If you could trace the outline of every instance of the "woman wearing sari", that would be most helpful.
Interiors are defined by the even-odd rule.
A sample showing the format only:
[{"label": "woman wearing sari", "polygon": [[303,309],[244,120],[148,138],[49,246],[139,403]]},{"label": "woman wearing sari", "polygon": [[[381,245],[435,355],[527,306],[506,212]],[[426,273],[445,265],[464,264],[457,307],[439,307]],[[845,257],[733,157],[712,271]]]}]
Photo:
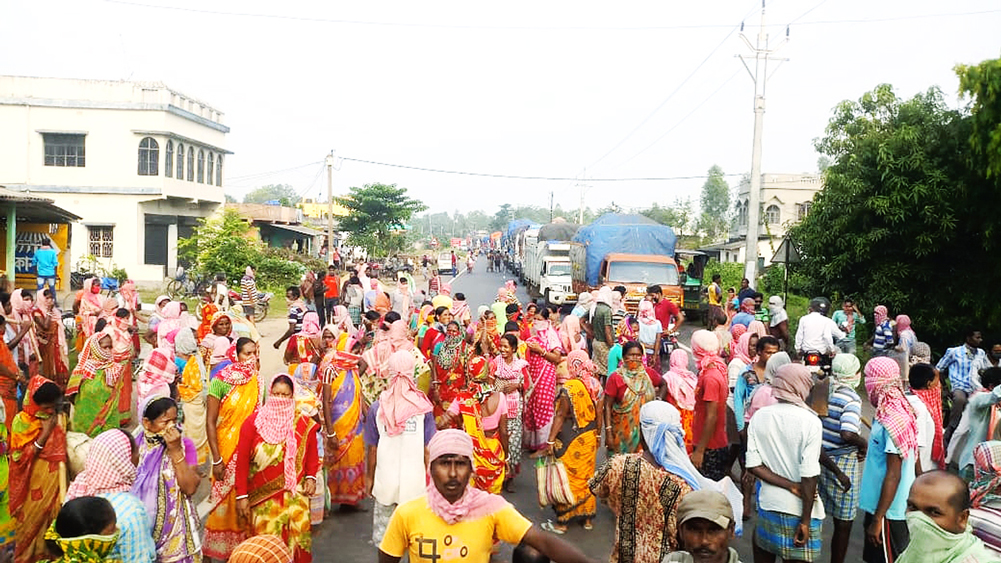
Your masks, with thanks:
[{"label": "woman wearing sari", "polygon": [[11,313],[8,317],[8,322],[15,327],[20,328],[25,326],[29,327],[17,346],[17,355],[21,363],[28,365],[28,377],[38,374],[39,367],[38,346],[35,327],[32,318],[32,312],[34,305],[33,295],[19,288],[14,290],[10,297]]},{"label": "woman wearing sari", "polygon": [[63,400],[63,393],[55,383],[36,375],[29,382],[22,411],[14,418],[10,447],[10,471],[9,488],[11,513],[17,523],[15,534],[15,563],[32,563],[47,556],[44,534],[59,512],[60,480],[52,477],[59,473],[59,465],[67,461],[65,431],[59,426],[57,411]]},{"label": "woman wearing sari", "polygon": [[193,330],[189,328],[181,328],[175,338],[175,364],[179,366],[178,370],[181,375],[177,382],[178,397],[183,414],[186,437],[191,440],[197,453],[197,465],[202,466],[208,459],[209,451],[206,427],[206,400],[204,391],[208,372],[197,346]]},{"label": "woman wearing sari", "polygon": [[[9,494],[1,494],[0,499],[0,553],[8,552],[13,553],[16,522],[12,517]],[[6,424],[0,424],[0,491],[10,491],[9,472],[9,432]]]},{"label": "woman wearing sari", "polygon": [[38,298],[36,307],[32,310],[31,317],[34,322],[36,338],[38,343],[39,369],[39,374],[51,380],[61,387],[65,387],[68,381],[69,375],[66,340],[60,311],[54,307],[55,297],[54,290],[46,288]]},{"label": "woman wearing sari", "polygon": [[208,334],[213,332],[212,326],[215,321],[215,317],[216,313],[220,312],[218,307],[214,304],[211,296],[206,295],[198,305],[198,313],[201,319],[196,335],[200,343]]},{"label": "woman wearing sari", "polygon": [[[121,299],[121,308],[126,309],[129,313],[128,321],[133,328],[137,328],[137,312],[141,310],[141,305],[134,281],[128,278],[122,285],[119,291],[119,296]],[[133,344],[135,349],[138,350],[140,346],[138,332],[132,332],[134,340]]]},{"label": "woman wearing sari", "polygon": [[289,338],[284,354],[284,362],[289,368],[289,373],[295,370],[297,365],[303,363],[318,363],[321,358],[321,331],[318,314],[313,311],[304,313],[301,331]]},{"label": "woman wearing sari", "polygon": [[640,435],[639,412],[642,405],[656,397],[655,387],[662,387],[663,383],[658,376],[656,382],[652,378],[655,372],[649,373],[643,365],[643,346],[637,341],[630,341],[623,346],[623,362],[606,382],[603,407],[605,414],[605,442],[609,457],[616,454],[635,453],[640,451]]},{"label": "woman wearing sari", "polygon": [[96,323],[103,313],[105,297],[100,294],[101,288],[99,279],[92,277],[84,281],[79,303],[78,324],[80,328],[80,333],[78,340],[77,348],[82,351],[84,342],[95,332]]},{"label": "woman wearing sari", "polygon": [[685,350],[678,348],[671,353],[669,362],[670,366],[668,372],[664,374],[664,381],[667,387],[667,393],[666,400],[677,408],[680,414],[682,428],[684,432],[684,442],[689,451],[692,447],[693,435],[692,425],[694,417],[695,399],[695,391],[698,380],[696,375],[688,369],[689,361],[689,355]]},{"label": "woman wearing sari", "polygon": [[351,339],[345,339],[342,347],[336,348],[325,357],[321,374],[323,404],[328,410],[324,415],[325,465],[328,470],[327,482],[331,503],[355,508],[365,496],[365,452],[362,431],[364,411],[359,372],[360,357],[346,350],[351,344]]},{"label": "woman wearing sari", "polygon": [[164,395],[152,395],[140,405],[139,412],[142,422],[142,432],[139,438],[139,463],[132,491],[143,503],[156,545],[157,563],[200,563],[202,558],[198,513],[191,498],[200,484],[200,476],[196,473],[197,455],[194,443],[182,435],[177,423],[178,411],[176,402]]},{"label": "woman wearing sari", "polygon": [[559,334],[564,350],[570,351],[579,350],[587,350],[587,342],[581,333],[580,317],[571,314],[564,317],[559,330]]},{"label": "woman wearing sari", "polygon": [[66,393],[75,405],[72,422],[73,430],[95,437],[106,430],[121,427],[123,414],[119,409],[124,377],[130,377],[124,364],[115,361],[113,351],[113,335],[111,327],[105,327],[102,331],[95,333],[88,339],[67,385]]},{"label": "woman wearing sari", "polygon": [[359,368],[363,397],[366,405],[371,405],[388,386],[389,378],[388,362],[391,355],[396,351],[395,346],[400,342],[399,331],[405,331],[405,327],[402,323],[395,328],[395,337],[390,333],[394,331],[394,326],[401,318],[396,312],[387,313],[385,320],[378,324],[371,346],[363,353]]},{"label": "woman wearing sari", "polygon": [[229,313],[221,310],[212,315],[209,321],[209,332],[199,338],[199,347],[206,367],[210,371],[227,358],[225,356],[232,344],[233,338],[232,330],[233,326],[233,320]]},{"label": "woman wearing sari", "polygon": [[557,367],[563,359],[563,353],[558,332],[549,326],[549,310],[544,308],[538,314],[532,325],[530,337],[526,341],[528,372],[527,390],[525,399],[523,444],[530,451],[536,451],[546,447],[553,419],[557,382]]},{"label": "woman wearing sari", "polygon": [[257,345],[252,339],[242,337],[236,342],[234,361],[224,368],[209,383],[207,403],[207,434],[212,457],[213,484],[210,499],[213,509],[206,519],[203,552],[205,556],[220,560],[226,560],[233,548],[246,538],[246,530],[238,520],[235,495],[236,451],[242,424],[257,409],[259,398],[259,387],[257,373]]},{"label": "woman wearing sari", "polygon": [[158,330],[158,339],[162,342],[150,354],[145,361],[139,374],[136,387],[138,403],[143,403],[148,396],[161,387],[169,387],[171,396],[176,396],[176,389],[174,385],[178,372],[175,359],[174,341],[179,330],[174,330],[164,335],[159,334],[167,327],[162,322]]},{"label": "woman wearing sari", "polygon": [[121,380],[121,391],[119,395],[118,410],[120,414],[120,424],[123,428],[131,423],[131,413],[133,402],[133,383],[131,375],[132,361],[137,358],[139,349],[138,333],[135,325],[134,315],[124,308],[120,308],[110,319],[108,325],[112,331],[113,346],[112,351],[114,361],[122,366],[125,371]]},{"label": "woman wearing sari", "polygon": [[506,481],[505,486],[506,492],[514,492],[510,482],[520,471],[520,464],[523,452],[522,437],[523,433],[524,383],[527,376],[527,362],[517,357],[518,340],[514,334],[503,334],[500,340],[499,355],[491,362],[491,369],[499,390],[505,394],[507,412],[506,413],[508,440]]},{"label": "woman wearing sari", "polygon": [[457,392],[465,386],[466,365],[468,353],[468,347],[461,334],[461,329],[456,321],[447,325],[445,338],[436,348],[431,360],[433,377],[431,398],[435,406],[435,415],[439,416],[447,411]]},{"label": "woman wearing sari", "polygon": [[241,430],[237,462],[236,486],[238,511],[254,535],[275,535],[281,537],[292,553],[294,563],[308,563],[312,562],[311,541],[310,498],[316,491],[316,475],[319,468],[316,437],[317,423],[297,411],[294,397],[294,383],[287,375],[279,374],[274,378],[263,406],[244,422]]},{"label": "woman wearing sari", "polygon": [[488,358],[495,358],[498,354],[498,349],[500,342],[500,336],[497,330],[497,319],[493,311],[486,309],[480,316],[473,337],[473,353]]},{"label": "woman wearing sari", "polygon": [[542,529],[563,535],[572,519],[581,519],[585,531],[593,528],[591,521],[596,514],[596,500],[589,487],[589,481],[595,473],[597,451],[600,444],[599,431],[602,421],[602,411],[597,407],[601,391],[600,385],[594,378],[595,368],[586,351],[577,349],[567,356],[567,376],[559,381],[560,386],[556,397],[554,421],[547,444],[546,451],[564,464],[575,503],[571,505],[553,505],[557,520],[556,525],[550,521],[541,525]]},{"label": "woman wearing sari", "polygon": [[506,451],[508,444],[506,415],[507,411],[506,397],[496,389],[486,358],[475,356],[469,360],[469,384],[459,391],[438,425],[440,429],[457,426],[471,437],[473,442],[473,486],[480,490],[500,495],[505,478]]}]

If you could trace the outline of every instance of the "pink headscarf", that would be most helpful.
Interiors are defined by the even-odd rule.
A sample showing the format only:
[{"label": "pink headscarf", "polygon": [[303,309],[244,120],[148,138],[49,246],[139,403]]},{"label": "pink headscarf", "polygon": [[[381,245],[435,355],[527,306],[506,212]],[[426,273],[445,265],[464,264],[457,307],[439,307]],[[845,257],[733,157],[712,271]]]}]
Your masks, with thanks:
[{"label": "pink headscarf", "polygon": [[129,492],[136,478],[136,468],[132,463],[132,447],[129,436],[125,431],[115,428],[103,432],[96,436],[91,443],[87,457],[84,463],[84,470],[74,479],[66,493],[67,500],[85,496],[93,496],[104,493]]},{"label": "pink headscarf", "polygon": [[295,398],[278,397],[270,395],[274,380],[280,376],[288,377],[292,384],[294,397],[296,383],[291,377],[284,373],[279,373],[272,378],[267,390],[268,396],[264,404],[258,408],[254,422],[258,434],[264,442],[275,445],[283,443],[285,447],[283,463],[284,488],[289,491],[295,491],[297,484],[296,460],[298,452],[298,442],[295,435],[296,413]]},{"label": "pink headscarf", "polygon": [[354,326],[349,313],[347,307],[343,305],[337,305],[334,309],[334,316],[331,324],[337,327],[338,330],[349,333],[354,332]]},{"label": "pink headscarf", "polygon": [[748,297],[742,300],[740,304],[740,311],[742,312],[749,313],[753,315],[755,311],[755,302],[753,298]]},{"label": "pink headscarf", "polygon": [[416,359],[411,351],[402,350],[393,353],[389,359],[390,381],[387,388],[380,394],[378,418],[386,430],[387,435],[394,436],[401,434],[405,428],[407,420],[414,416],[423,415],[433,410],[433,406],[424,393],[419,390],[414,381],[414,371],[416,364]]},{"label": "pink headscarf", "polygon": [[180,320],[181,308],[180,302],[176,301],[172,301],[163,307],[163,318],[157,326],[157,337],[158,345],[162,346],[165,339],[166,335],[179,329],[182,325]]},{"label": "pink headscarf", "polygon": [[888,308],[882,305],[877,305],[874,309],[874,323],[877,325],[882,324],[882,322],[886,320],[888,316]]},{"label": "pink headscarf", "polygon": [[755,320],[748,324],[747,332],[758,335],[760,337],[767,336],[768,333],[764,325],[761,321]]},{"label": "pink headscarf", "polygon": [[911,320],[908,315],[901,314],[897,316],[895,320],[897,326],[898,332],[909,330],[911,326]]},{"label": "pink headscarf", "polygon": [[[428,504],[432,511],[449,525],[465,520],[474,520],[494,513],[508,506],[508,502],[501,496],[488,493],[467,485],[462,497],[454,503],[450,503],[439,491],[432,480],[428,485],[426,490]],[[473,448],[472,439],[465,431],[454,429],[446,429],[437,432],[428,444],[430,463],[445,455],[456,455],[465,457],[473,462]]]},{"label": "pink headscarf", "polygon": [[749,364],[753,363],[753,359],[749,350],[750,339],[756,335],[749,331],[745,331],[739,338],[737,344],[734,346],[732,351],[734,359],[738,359],[745,364]]},{"label": "pink headscarf", "polygon": [[638,311],[638,318],[640,323],[648,325],[654,325],[657,321],[654,311],[653,303],[645,299],[639,302]]},{"label": "pink headscarf", "polygon": [[575,315],[570,314],[564,317],[558,332],[565,350],[570,351],[586,347],[586,341],[582,339],[579,342],[574,340],[580,336],[581,331],[579,318]]},{"label": "pink headscarf", "polygon": [[401,319],[391,323],[388,333],[388,339],[394,351],[411,351],[414,347],[414,342],[410,337],[409,330],[406,321]]},{"label": "pink headscarf", "polygon": [[571,379],[576,379],[581,381],[584,385],[593,401],[597,401],[600,396],[602,390],[600,385],[594,377],[596,367],[585,350],[579,349],[575,349],[567,355],[567,373],[564,377],[561,371],[557,371],[557,382],[561,385]]},{"label": "pink headscarf", "polygon": [[310,338],[315,338],[320,336],[321,330],[319,323],[319,318],[317,312],[309,311],[303,316],[302,327],[300,333],[303,336]]},{"label": "pink headscarf", "polygon": [[736,340],[740,338],[743,334],[747,332],[748,326],[739,323],[731,326],[730,330],[732,338]]},{"label": "pink headscarf", "polygon": [[694,410],[695,404],[695,390],[698,380],[696,375],[688,369],[689,359],[688,353],[680,348],[673,351],[670,356],[670,369],[665,375],[665,380],[668,392],[679,408],[690,411]]},{"label": "pink headscarf", "polygon": [[719,349],[719,339],[711,332],[707,330],[697,330],[693,335],[691,341],[691,348],[700,372],[704,371],[710,367],[715,367],[725,374],[727,369],[718,355]]},{"label": "pink headscarf", "polygon": [[885,428],[896,446],[901,452],[903,458],[916,452],[918,448],[916,418],[915,412],[903,393],[898,363],[890,357],[875,357],[865,365],[865,385],[870,401],[876,408],[874,419],[880,422]]},{"label": "pink headscarf", "polygon": [[811,390],[813,383],[809,368],[799,363],[790,363],[779,367],[771,383],[773,398],[805,408],[809,408],[804,401]]}]

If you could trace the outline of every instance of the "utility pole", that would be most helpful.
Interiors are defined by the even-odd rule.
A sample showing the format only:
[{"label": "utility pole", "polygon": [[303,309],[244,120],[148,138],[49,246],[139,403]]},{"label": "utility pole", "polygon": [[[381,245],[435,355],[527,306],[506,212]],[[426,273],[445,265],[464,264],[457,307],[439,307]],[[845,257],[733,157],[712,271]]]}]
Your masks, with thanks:
[{"label": "utility pole", "polygon": [[327,170],[327,193],[328,197],[327,212],[327,253],[328,265],[333,264],[334,245],[333,230],[333,213],[332,190],[332,174],[334,162],[334,152],[333,149],[325,159]]},{"label": "utility pole", "polygon": [[554,218],[554,193],[551,189],[550,194],[550,223],[552,223]]},{"label": "utility pole", "polygon": [[754,124],[750,186],[748,205],[748,219],[745,243],[745,276],[753,284],[757,276],[760,206],[762,142],[763,119],[765,110],[765,92],[768,75],[767,62],[771,60],[782,62],[789,59],[778,59],[771,56],[788,42],[788,27],[786,31],[786,38],[772,49],[768,48],[768,36],[765,25],[765,0],[762,0],[761,21],[755,45],[754,46],[742,32],[740,37],[752,52],[755,60],[755,68],[752,72],[744,56],[740,55],[741,60],[751,76],[755,86],[754,109],[755,117]]},{"label": "utility pole", "polygon": [[[583,215],[586,189],[590,187],[586,184],[579,181],[577,185],[580,189],[580,199],[578,212],[577,225],[583,225]],[[586,168],[583,174],[583,178],[586,179]]]}]

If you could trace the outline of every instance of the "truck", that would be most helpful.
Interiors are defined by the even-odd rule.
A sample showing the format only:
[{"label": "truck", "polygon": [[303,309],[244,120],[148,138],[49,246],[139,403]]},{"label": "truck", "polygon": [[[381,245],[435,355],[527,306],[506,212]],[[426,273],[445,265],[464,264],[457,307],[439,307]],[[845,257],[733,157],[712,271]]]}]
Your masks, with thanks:
[{"label": "truck", "polygon": [[547,304],[563,305],[575,303],[577,294],[573,292],[572,285],[570,255],[571,240],[579,228],[578,225],[562,221],[548,224],[539,228],[533,239],[526,236],[525,261],[526,285],[531,296],[542,296]]},{"label": "truck", "polygon": [[522,265],[520,259],[522,252],[519,245],[524,231],[532,227],[538,227],[539,225],[528,219],[517,219],[509,222],[506,236],[502,240],[503,247],[506,249],[506,264],[510,272],[517,276],[521,276],[521,269]]},{"label": "truck", "polygon": [[660,285],[665,298],[677,304],[680,308],[684,308],[684,295],[677,266],[674,260],[676,237],[672,229],[641,215],[631,214],[607,213],[591,224],[580,228],[573,238],[569,254],[571,265],[572,291],[576,293],[598,289],[603,286],[626,286],[625,303],[628,311],[635,314],[639,302],[646,296],[646,288],[651,285]]}]

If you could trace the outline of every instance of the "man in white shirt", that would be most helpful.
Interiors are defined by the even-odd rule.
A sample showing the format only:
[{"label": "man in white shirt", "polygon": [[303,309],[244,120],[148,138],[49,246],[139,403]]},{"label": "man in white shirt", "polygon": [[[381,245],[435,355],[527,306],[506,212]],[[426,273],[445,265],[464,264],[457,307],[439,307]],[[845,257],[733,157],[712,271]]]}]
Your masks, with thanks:
[{"label": "man in white shirt", "polygon": [[846,336],[839,328],[834,321],[825,315],[827,307],[827,300],[823,298],[814,298],[810,304],[810,313],[800,318],[795,338],[795,348],[801,355],[805,352],[818,352],[824,354],[832,354],[838,351],[834,343]]},{"label": "man in white shirt", "polygon": [[821,551],[821,527],[825,514],[823,505],[816,497],[818,479],[821,472],[820,458],[823,432],[821,420],[804,402],[812,386],[811,374],[805,366],[794,363],[781,366],[772,381],[773,396],[779,403],[759,409],[751,419],[748,428],[746,467],[756,477],[760,479],[759,508],[753,546],[756,560],[774,560],[776,555],[784,561],[814,561],[819,559]]}]

